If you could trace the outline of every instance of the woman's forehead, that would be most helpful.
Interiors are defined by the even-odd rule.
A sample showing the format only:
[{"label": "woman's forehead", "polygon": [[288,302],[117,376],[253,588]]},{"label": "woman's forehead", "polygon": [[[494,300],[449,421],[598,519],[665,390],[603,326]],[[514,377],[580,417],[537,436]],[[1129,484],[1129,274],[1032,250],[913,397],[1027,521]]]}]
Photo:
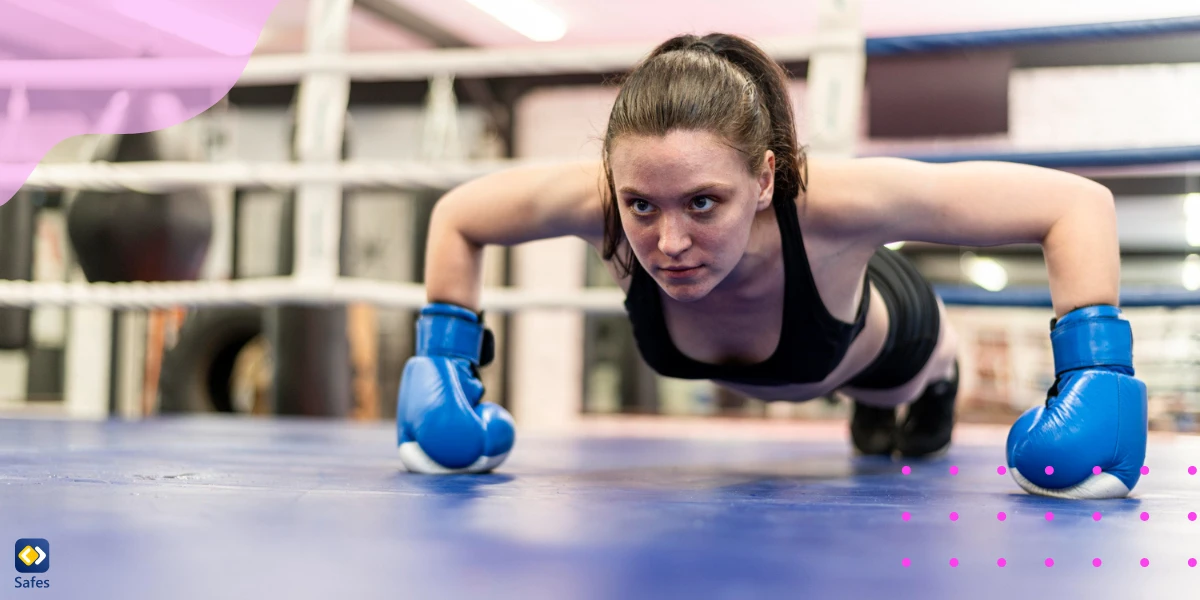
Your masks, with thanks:
[{"label": "woman's forehead", "polygon": [[718,137],[710,134],[687,132],[673,132],[663,136],[626,136],[615,143],[610,154],[610,164],[615,179],[634,181],[645,181],[709,179],[730,179],[736,175],[736,171],[744,169],[742,156]]}]

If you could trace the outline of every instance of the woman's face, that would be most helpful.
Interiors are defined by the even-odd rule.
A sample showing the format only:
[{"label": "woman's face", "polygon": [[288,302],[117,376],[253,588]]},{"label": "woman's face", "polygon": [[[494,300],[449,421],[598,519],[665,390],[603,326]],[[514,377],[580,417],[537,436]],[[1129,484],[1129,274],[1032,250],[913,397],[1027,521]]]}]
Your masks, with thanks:
[{"label": "woman's face", "polygon": [[773,189],[774,156],[769,152],[760,173],[752,174],[746,170],[744,156],[717,136],[707,132],[675,130],[662,137],[626,136],[615,141],[609,157],[618,207],[624,232],[638,261],[670,297],[680,302],[691,302],[704,298],[734,270],[746,252],[755,215],[770,206]]}]

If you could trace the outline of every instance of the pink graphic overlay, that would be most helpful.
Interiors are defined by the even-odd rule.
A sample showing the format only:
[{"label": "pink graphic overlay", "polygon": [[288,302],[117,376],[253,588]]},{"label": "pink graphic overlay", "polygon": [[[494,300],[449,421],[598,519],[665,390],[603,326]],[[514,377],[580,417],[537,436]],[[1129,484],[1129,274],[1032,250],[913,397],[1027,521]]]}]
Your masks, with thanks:
[{"label": "pink graphic overlay", "polygon": [[128,134],[155,131],[175,126],[202,113],[226,95],[242,73],[277,0],[15,0],[0,1],[0,134],[0,204],[6,203],[17,192],[48,151],[66,138],[87,134]]},{"label": "pink graphic overlay", "polygon": [[[1187,559],[1187,566],[1193,568],[1200,566],[1200,559],[1192,557]],[[1147,557],[1142,557],[1137,561],[1141,568],[1149,568],[1151,560]],[[1194,522],[1200,519],[1200,513],[1193,511],[1186,514],[1188,520]],[[955,568],[961,565],[960,559],[956,557],[950,557],[948,563],[950,567]],[[1046,557],[1043,562],[1045,568],[1051,568],[1055,566],[1055,561],[1053,557]],[[1151,516],[1148,511],[1138,512],[1138,518],[1144,522],[1148,522]],[[1095,511],[1090,514],[1093,521],[1098,523],[1103,517],[1102,511]],[[1091,565],[1095,568],[1100,568],[1104,561],[1099,557],[1090,559]],[[1001,511],[996,513],[996,519],[1001,522],[1007,521],[1008,516],[1006,512]],[[996,566],[1002,568],[1007,567],[1007,558],[1001,557],[996,559]],[[1043,514],[1046,521],[1053,521],[1057,518],[1053,511],[1048,511]],[[960,514],[956,511],[951,511],[948,515],[950,521],[955,522],[959,520]],[[958,466],[952,465],[947,468],[950,475],[958,475],[960,470]],[[996,467],[997,475],[1003,475],[1008,471],[1004,464]],[[1092,473],[1097,476],[1105,471],[1099,466],[1092,466]],[[1144,465],[1139,468],[1139,472],[1143,475],[1149,475],[1150,468]],[[1189,475],[1196,475],[1198,470],[1197,466],[1189,466],[1188,471]],[[903,521],[908,521],[912,518],[910,512],[903,512],[901,516]],[[909,465],[903,465],[902,473],[907,475],[913,471]],[[901,562],[904,567],[911,567],[911,559],[903,558]],[[1053,474],[1055,468],[1051,465],[1045,465],[1046,474]]]}]

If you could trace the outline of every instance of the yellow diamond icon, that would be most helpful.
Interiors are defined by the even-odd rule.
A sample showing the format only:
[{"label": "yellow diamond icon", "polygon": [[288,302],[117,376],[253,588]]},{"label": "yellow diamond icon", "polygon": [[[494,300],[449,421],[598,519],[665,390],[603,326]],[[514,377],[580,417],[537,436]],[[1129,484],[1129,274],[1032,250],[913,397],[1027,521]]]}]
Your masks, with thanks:
[{"label": "yellow diamond icon", "polygon": [[28,545],[18,553],[18,558],[28,566],[30,566],[37,560],[38,554],[32,546]]}]

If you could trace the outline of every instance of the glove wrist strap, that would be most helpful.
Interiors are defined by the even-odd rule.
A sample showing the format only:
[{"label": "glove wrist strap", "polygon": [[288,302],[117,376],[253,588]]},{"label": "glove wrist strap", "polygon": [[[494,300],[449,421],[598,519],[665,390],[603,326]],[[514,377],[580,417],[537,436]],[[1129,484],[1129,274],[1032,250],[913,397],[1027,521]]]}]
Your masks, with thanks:
[{"label": "glove wrist strap", "polygon": [[449,356],[467,360],[478,366],[486,366],[491,360],[493,351],[491,332],[482,325],[482,313],[477,314],[463,307],[451,304],[434,302],[427,305],[422,309],[417,325],[416,353],[420,356]]},{"label": "glove wrist strap", "polygon": [[1123,317],[1119,308],[1108,304],[1077,309],[1052,322],[1051,338],[1056,375],[1076,369],[1092,367],[1113,367],[1133,370],[1132,351],[1133,338],[1130,323]]}]

